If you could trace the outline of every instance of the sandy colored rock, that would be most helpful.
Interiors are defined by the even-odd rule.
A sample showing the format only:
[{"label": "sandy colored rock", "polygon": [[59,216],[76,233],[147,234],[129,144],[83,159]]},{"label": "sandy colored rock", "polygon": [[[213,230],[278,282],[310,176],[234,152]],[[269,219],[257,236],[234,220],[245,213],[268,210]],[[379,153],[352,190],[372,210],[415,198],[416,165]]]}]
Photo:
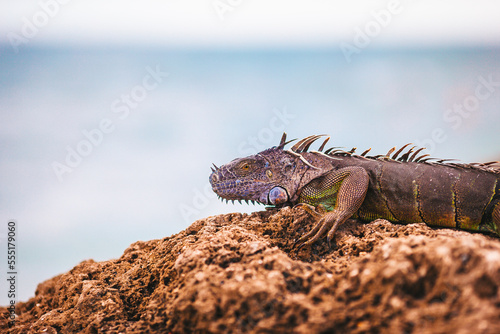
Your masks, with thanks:
[{"label": "sandy colored rock", "polygon": [[446,229],[432,229],[423,224],[396,225],[380,219],[367,225],[351,220],[341,227],[336,236],[337,247],[330,251],[324,239],[309,248],[298,250],[293,247],[294,240],[311,228],[313,223],[303,211],[286,208],[280,211],[257,212],[251,215],[231,214],[209,217],[195,222],[187,229],[171,237],[132,244],[119,259],[100,262],[84,261],[68,272],[41,283],[32,299],[17,305],[18,316],[15,327],[8,329],[7,310],[0,307],[0,333],[143,333],[147,332],[184,333],[347,333],[500,333],[500,240],[490,236]]}]

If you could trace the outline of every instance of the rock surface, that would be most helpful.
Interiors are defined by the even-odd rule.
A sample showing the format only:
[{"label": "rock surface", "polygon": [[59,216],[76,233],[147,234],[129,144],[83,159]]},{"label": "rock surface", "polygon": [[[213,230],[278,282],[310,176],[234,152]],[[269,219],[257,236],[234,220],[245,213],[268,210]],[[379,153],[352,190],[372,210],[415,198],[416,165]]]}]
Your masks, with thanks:
[{"label": "rock surface", "polygon": [[17,319],[14,327],[8,328],[6,307],[0,308],[0,333],[143,333],[147,332],[184,333],[329,333],[500,333],[500,240],[490,236],[446,229],[432,229],[423,224],[395,225],[381,219],[366,225],[350,219],[336,234],[337,249],[330,251],[324,238],[311,247],[298,250],[293,247],[293,241],[312,227],[313,221],[300,210],[285,208],[280,211],[257,212],[252,214],[230,214],[210,217],[194,222],[189,228],[171,237],[132,244],[119,259],[100,262],[84,261],[68,272],[41,283],[32,299],[17,305]]}]

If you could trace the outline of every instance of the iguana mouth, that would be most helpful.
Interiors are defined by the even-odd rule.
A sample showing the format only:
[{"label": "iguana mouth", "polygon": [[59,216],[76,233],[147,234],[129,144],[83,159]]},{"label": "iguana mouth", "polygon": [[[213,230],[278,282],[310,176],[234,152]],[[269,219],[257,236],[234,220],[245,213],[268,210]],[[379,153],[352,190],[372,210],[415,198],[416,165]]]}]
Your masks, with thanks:
[{"label": "iguana mouth", "polygon": [[214,192],[222,199],[228,201],[249,201],[253,203],[257,202],[261,204],[267,204],[267,197],[259,196],[260,194],[259,190],[254,188],[258,184],[262,184],[262,181],[250,179],[247,180],[238,178],[230,171],[223,167],[213,171],[209,178],[210,183]]}]

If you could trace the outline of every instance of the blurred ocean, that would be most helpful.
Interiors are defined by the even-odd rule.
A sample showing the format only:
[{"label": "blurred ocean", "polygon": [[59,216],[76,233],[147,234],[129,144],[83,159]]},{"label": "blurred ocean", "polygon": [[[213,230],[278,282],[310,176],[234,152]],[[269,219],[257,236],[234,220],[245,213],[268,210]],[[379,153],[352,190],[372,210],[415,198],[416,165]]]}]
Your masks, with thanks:
[{"label": "blurred ocean", "polygon": [[[68,270],[84,259],[104,260],[119,257],[127,246],[135,241],[162,238],[178,232],[199,218],[226,212],[250,212],[264,208],[220,203],[207,186],[211,163],[219,165],[277,144],[284,129],[292,139],[322,133],[331,135],[331,145],[362,150],[372,146],[374,154],[385,154],[390,148],[411,142],[427,147],[433,156],[459,159],[465,162],[500,159],[500,49],[364,49],[348,62],[339,49],[184,49],[26,48],[15,54],[5,44],[0,50],[0,196],[1,243],[5,242],[7,220],[16,219],[18,228],[18,300],[25,300],[34,295],[36,284]],[[7,304],[7,297],[2,283],[0,304]],[[6,274],[5,261],[0,261],[1,276]]]}]

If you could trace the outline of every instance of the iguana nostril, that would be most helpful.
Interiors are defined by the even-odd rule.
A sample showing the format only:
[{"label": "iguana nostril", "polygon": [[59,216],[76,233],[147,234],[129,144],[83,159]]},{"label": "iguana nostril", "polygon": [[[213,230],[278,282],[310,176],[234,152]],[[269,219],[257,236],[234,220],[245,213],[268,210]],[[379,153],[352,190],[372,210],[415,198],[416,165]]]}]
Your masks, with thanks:
[{"label": "iguana nostril", "polygon": [[268,195],[268,202],[271,204],[275,205],[279,205],[285,203],[289,200],[287,191],[283,188],[278,186],[271,189]]},{"label": "iguana nostril", "polygon": [[219,177],[218,176],[215,172],[210,175],[210,179],[211,183],[217,182],[219,181]]}]

